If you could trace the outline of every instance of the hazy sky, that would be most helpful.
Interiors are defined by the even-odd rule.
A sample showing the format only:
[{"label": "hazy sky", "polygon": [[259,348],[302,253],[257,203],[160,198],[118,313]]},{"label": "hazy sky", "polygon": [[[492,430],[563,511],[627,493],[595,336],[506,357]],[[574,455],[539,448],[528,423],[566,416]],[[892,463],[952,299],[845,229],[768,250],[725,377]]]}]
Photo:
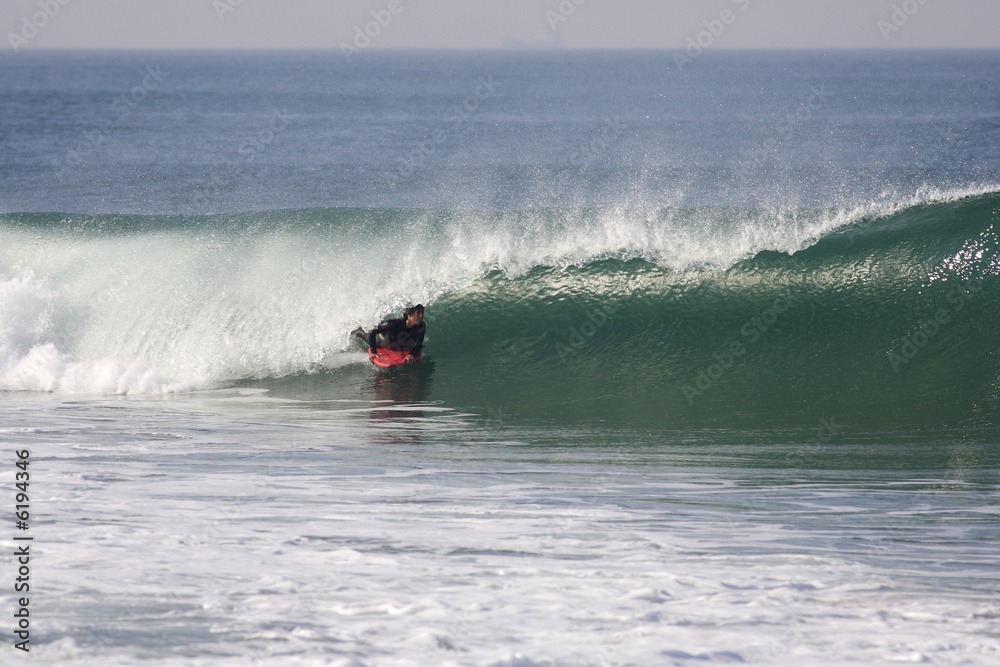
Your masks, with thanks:
[{"label": "hazy sky", "polygon": [[720,48],[871,48],[1000,47],[1000,0],[1,0],[0,13],[4,49],[73,48],[337,48],[356,39],[360,29],[375,35],[366,48],[500,48],[507,39],[529,44],[551,42],[556,27],[566,48],[683,48],[690,38]]}]

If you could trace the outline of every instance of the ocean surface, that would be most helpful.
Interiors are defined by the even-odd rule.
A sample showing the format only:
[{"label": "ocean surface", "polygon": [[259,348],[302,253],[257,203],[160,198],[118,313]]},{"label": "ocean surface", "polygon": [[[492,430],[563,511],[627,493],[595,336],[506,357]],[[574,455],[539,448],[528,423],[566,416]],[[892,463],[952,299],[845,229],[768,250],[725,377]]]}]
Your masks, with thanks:
[{"label": "ocean surface", "polygon": [[[1000,52],[707,52],[680,67],[672,52],[453,52],[277,53],[39,52],[0,55],[0,475],[4,496],[0,568],[0,662],[55,665],[228,665],[444,666],[1000,664]],[[347,335],[420,302],[426,306],[427,349],[416,366],[379,372]],[[30,594],[30,655],[15,648],[20,598]],[[30,539],[30,591],[17,593],[14,551]],[[14,505],[24,500],[31,516],[18,528]]]}]

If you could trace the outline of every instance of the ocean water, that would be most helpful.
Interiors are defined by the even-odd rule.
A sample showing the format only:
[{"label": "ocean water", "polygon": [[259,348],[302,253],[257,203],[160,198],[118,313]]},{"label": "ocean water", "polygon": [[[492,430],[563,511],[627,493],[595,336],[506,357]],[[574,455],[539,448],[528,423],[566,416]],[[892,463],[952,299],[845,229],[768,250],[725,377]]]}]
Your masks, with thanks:
[{"label": "ocean water", "polygon": [[[671,53],[366,53],[349,62],[338,53],[32,53],[0,55],[0,446],[8,522],[0,537],[7,554],[30,540],[30,655],[15,649],[18,562],[1,559],[4,659],[55,665],[706,665],[997,664],[1000,660],[1000,353],[1000,52],[737,52],[709,51],[679,70]],[[386,372],[375,370],[347,335],[420,301],[427,307],[427,351],[419,365]],[[19,530],[14,515],[19,452],[28,452],[30,520]]]}]

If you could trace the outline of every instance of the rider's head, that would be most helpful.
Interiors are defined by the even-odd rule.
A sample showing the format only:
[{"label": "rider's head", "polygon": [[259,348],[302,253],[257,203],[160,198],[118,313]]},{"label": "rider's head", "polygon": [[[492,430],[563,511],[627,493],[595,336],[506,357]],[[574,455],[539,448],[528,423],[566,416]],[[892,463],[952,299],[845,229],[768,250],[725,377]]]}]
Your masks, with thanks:
[{"label": "rider's head", "polygon": [[424,312],[424,307],[420,304],[407,308],[405,312],[405,316],[408,324],[417,324],[422,320]]}]

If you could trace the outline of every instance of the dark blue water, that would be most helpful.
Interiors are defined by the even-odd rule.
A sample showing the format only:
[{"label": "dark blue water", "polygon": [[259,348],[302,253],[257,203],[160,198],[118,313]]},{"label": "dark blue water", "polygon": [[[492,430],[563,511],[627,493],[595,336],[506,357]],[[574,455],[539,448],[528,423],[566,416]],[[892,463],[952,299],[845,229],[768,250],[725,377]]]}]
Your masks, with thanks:
[{"label": "dark blue water", "polygon": [[999,89],[996,52],[858,53],[792,53],[710,52],[679,72],[668,53],[465,54],[429,53],[368,54],[349,63],[337,54],[311,53],[225,54],[22,54],[0,58],[0,182],[2,211],[199,213],[339,206],[500,207],[643,204],[841,205],[909,195],[921,186],[949,189],[997,179]]}]

